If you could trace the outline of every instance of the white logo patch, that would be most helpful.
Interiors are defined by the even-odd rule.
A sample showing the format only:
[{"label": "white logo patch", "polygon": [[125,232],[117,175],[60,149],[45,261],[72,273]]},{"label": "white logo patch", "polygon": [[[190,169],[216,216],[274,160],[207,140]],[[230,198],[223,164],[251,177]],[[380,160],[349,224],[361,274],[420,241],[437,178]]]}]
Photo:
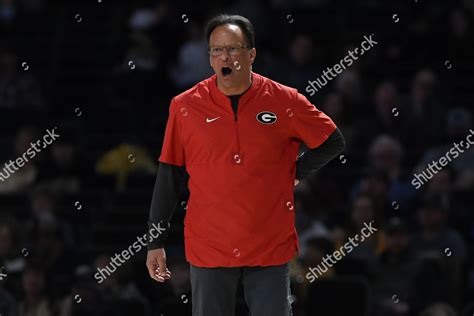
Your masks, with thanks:
[{"label": "white logo patch", "polygon": [[263,112],[258,113],[256,117],[257,121],[263,124],[272,124],[276,122],[277,121],[277,117],[275,113],[267,111],[263,111]]},{"label": "white logo patch", "polygon": [[206,122],[209,123],[214,121],[220,118],[221,117],[217,117],[215,118],[211,118],[213,119],[206,118]]}]

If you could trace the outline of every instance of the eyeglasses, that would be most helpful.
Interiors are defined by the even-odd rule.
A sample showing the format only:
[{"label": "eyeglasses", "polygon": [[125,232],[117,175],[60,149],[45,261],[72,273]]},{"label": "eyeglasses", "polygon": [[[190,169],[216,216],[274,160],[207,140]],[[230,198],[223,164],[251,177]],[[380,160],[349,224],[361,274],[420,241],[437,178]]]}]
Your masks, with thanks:
[{"label": "eyeglasses", "polygon": [[235,56],[239,55],[244,48],[249,48],[248,46],[234,45],[229,45],[227,46],[210,46],[208,51],[212,56],[216,57],[221,55],[224,51],[225,48],[229,54],[230,55]]}]

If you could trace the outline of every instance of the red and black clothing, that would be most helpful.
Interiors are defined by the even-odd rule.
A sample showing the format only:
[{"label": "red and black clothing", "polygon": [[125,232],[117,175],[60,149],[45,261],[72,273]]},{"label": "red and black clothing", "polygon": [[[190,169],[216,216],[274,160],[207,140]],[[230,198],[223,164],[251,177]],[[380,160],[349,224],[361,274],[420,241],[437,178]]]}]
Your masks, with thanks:
[{"label": "red and black clothing", "polygon": [[[301,179],[318,169],[340,153],[344,147],[344,139],[331,119],[313,105],[294,89],[282,85],[252,72],[252,86],[242,95],[228,98],[217,87],[216,76],[206,79],[172,100],[161,154],[159,159],[160,163],[150,214],[150,223],[162,221],[169,222],[178,203],[178,195],[185,171],[189,174],[188,185],[190,193],[185,220],[185,250],[187,260],[195,266],[205,267],[265,266],[282,264],[291,260],[298,249],[298,240],[294,224],[295,215],[293,190],[295,177]],[[166,238],[164,233],[159,239],[150,243],[149,249],[162,247]],[[297,159],[299,147],[302,141],[310,150]]]}]

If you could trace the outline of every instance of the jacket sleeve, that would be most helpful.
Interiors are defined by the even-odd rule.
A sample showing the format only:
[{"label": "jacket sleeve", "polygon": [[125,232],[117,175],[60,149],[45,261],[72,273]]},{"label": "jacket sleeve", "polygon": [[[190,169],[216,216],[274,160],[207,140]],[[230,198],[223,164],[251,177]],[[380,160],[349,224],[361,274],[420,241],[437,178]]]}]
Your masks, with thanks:
[{"label": "jacket sleeve", "polygon": [[148,236],[148,250],[150,250],[164,247],[169,232],[170,222],[177,206],[178,206],[180,194],[185,186],[187,178],[187,173],[183,167],[160,162],[158,171],[154,187],[148,222],[149,233],[154,226],[161,228],[157,238],[150,238],[153,236]]},{"label": "jacket sleeve", "polygon": [[307,177],[315,172],[328,163],[343,151],[345,147],[345,142],[344,138],[342,134],[337,127],[336,130],[319,146],[315,148],[307,150],[307,151],[300,155],[296,163],[296,179],[301,180]]},{"label": "jacket sleeve", "polygon": [[335,131],[336,127],[335,123],[323,112],[316,108],[316,106],[309,102],[306,97],[295,90],[295,95],[293,103],[289,108],[291,112],[289,130],[290,138],[292,138],[302,142],[310,149],[316,148],[326,141],[329,136]]}]

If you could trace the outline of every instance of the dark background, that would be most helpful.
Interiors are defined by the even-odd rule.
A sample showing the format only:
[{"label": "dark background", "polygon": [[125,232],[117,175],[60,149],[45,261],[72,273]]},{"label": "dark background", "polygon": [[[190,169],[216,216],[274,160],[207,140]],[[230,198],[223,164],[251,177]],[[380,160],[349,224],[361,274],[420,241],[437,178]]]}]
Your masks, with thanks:
[{"label": "dark background", "polygon": [[[0,315],[190,315],[191,301],[188,264],[184,261],[183,238],[184,201],[174,215],[167,254],[173,278],[163,286],[149,279],[145,265],[146,250],[142,250],[99,286],[93,276],[97,267],[107,264],[110,257],[129,247],[145,230],[170,99],[211,74],[202,24],[216,13],[236,13],[248,17],[255,26],[257,55],[254,71],[297,89],[334,120],[347,139],[344,155],[295,188],[297,224],[302,252],[291,264],[294,315],[470,315],[474,315],[474,218],[473,214],[474,151],[467,150],[416,191],[411,182],[414,173],[423,171],[428,163],[443,156],[456,141],[464,140],[472,126],[472,113],[474,60],[473,1],[402,1],[250,0],[230,1],[89,1],[0,0],[0,161],[19,158],[31,144],[57,125],[60,138],[0,184],[0,273],[8,274],[0,282]],[[373,219],[378,231],[311,285],[305,278],[308,268],[317,266],[325,255],[333,252]],[[378,44],[311,98],[304,90],[309,80],[317,80],[323,70],[334,65],[371,33]],[[246,315],[245,301],[239,289],[236,315]]]}]

